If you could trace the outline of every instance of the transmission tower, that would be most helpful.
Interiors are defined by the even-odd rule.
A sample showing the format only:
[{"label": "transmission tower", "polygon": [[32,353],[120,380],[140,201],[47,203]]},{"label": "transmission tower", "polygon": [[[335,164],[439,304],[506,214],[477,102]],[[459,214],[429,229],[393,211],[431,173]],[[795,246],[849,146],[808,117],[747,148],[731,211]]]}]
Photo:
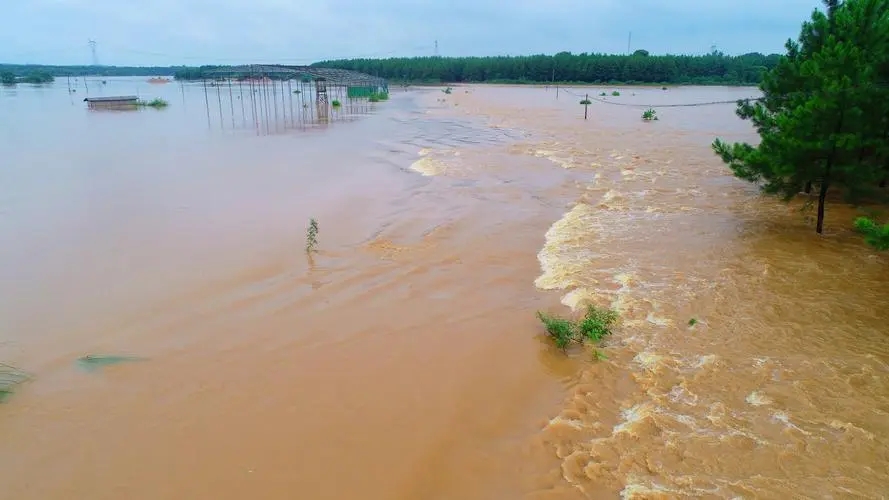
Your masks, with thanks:
[{"label": "transmission tower", "polygon": [[97,66],[99,65],[98,61],[97,52],[97,42],[91,39],[87,42],[90,48],[92,57],[92,64],[93,66]]}]

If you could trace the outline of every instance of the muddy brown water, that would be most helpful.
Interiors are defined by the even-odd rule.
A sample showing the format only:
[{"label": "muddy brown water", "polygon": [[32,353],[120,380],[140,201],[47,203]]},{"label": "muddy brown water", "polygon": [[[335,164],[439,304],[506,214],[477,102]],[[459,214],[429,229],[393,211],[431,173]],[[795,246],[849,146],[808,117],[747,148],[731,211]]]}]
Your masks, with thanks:
[{"label": "muddy brown water", "polygon": [[[365,116],[325,127],[260,134],[209,120],[201,88],[114,78],[107,83],[120,95],[140,91],[172,101],[163,112],[91,113],[61,87],[3,89],[0,187],[0,355],[35,376],[0,408],[0,497],[7,498],[629,498],[882,498],[889,483],[889,355],[886,304],[889,264],[848,229],[856,209],[829,206],[827,235],[818,238],[799,203],[787,205],[759,197],[751,186],[733,179],[708,149],[711,138],[754,139],[730,106],[663,107],[656,123],[641,123],[639,107],[595,102],[585,123],[577,96],[600,90],[498,87],[456,87],[450,96],[436,90],[400,92]],[[622,325],[601,350],[609,359],[598,362],[583,348],[564,356],[544,340],[533,314],[538,308],[566,315],[590,302],[620,309]],[[756,95],[751,88],[622,89],[621,104],[710,102]],[[121,354],[149,359],[86,373],[74,361],[85,354]],[[310,216],[319,221],[319,252],[306,258],[303,232]]]}]

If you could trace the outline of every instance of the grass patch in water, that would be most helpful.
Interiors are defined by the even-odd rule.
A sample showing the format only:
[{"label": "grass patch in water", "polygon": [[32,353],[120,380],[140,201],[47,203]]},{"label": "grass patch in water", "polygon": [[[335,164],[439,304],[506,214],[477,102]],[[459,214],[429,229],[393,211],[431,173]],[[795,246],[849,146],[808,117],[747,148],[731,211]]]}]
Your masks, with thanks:
[{"label": "grass patch in water", "polygon": [[30,376],[26,373],[12,366],[6,364],[0,363],[0,403],[4,402],[11,396],[18,385],[30,379]]},{"label": "grass patch in water", "polygon": [[695,318],[691,318],[688,322],[688,326],[691,327],[695,326],[698,322],[699,321]]},{"label": "grass patch in water", "polygon": [[587,341],[598,343],[611,334],[613,327],[619,318],[616,311],[589,305],[582,319],[574,320],[566,319],[538,311],[537,316],[544,326],[548,334],[559,349],[566,350],[572,341],[580,343]]},{"label": "grass patch in water", "polygon": [[373,92],[368,96],[369,102],[379,102],[388,100],[389,98],[388,92]]},{"label": "grass patch in water", "polygon": [[157,109],[165,108],[170,104],[164,100],[159,98],[155,98],[154,100],[148,101],[141,100],[137,101],[137,105],[143,107],[151,107]]},{"label": "grass patch in water", "polygon": [[129,362],[144,361],[146,358],[116,355],[87,355],[77,359],[77,364],[83,369],[87,371],[93,371],[112,365]]}]

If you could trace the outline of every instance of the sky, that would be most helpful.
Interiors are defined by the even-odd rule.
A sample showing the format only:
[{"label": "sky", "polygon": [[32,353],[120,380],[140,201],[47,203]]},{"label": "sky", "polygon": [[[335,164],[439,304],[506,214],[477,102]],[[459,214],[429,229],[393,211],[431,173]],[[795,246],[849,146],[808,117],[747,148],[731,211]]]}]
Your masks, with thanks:
[{"label": "sky", "polygon": [[698,54],[709,52],[712,46],[727,54],[783,52],[785,40],[797,37],[801,23],[822,3],[815,0],[351,0],[6,0],[0,15],[0,63],[92,64],[92,55],[88,40],[94,40],[98,62],[104,65],[181,65],[259,63],[306,64],[320,60],[360,57],[387,57],[435,55],[450,56],[485,55],[521,55],[569,51],[574,52],[625,53],[629,38],[631,50],[644,49],[653,54],[675,53]]}]

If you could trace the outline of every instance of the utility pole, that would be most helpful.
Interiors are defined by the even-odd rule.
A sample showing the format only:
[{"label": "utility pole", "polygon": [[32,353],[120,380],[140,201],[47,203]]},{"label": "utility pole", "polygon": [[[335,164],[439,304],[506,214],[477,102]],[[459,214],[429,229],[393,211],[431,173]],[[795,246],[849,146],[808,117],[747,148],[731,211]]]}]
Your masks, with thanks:
[{"label": "utility pole", "polygon": [[632,32],[630,31],[628,36],[627,51],[627,55],[630,55],[631,46]]},{"label": "utility pole", "polygon": [[438,42],[436,39],[434,42],[434,56],[438,58],[439,54]]},{"label": "utility pole", "polygon": [[92,65],[95,66],[99,66],[96,47],[97,46],[97,42],[91,39],[87,42],[91,50],[92,61]]}]

